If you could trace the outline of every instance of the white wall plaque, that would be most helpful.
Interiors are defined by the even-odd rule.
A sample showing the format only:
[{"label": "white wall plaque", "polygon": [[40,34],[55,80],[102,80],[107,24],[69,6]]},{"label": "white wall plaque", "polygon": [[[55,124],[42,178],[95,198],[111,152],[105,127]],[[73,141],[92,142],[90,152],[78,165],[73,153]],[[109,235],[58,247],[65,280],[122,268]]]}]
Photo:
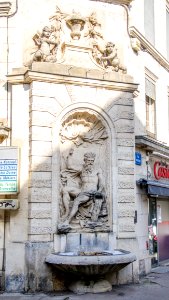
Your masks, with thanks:
[{"label": "white wall plaque", "polygon": [[19,149],[16,147],[0,147],[0,194],[17,194],[19,191]]}]

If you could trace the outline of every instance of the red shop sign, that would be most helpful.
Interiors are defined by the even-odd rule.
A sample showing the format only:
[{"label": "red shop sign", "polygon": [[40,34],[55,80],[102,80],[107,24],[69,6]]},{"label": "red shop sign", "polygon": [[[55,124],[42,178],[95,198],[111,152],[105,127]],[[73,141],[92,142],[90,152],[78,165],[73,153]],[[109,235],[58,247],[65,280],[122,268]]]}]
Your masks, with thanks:
[{"label": "red shop sign", "polygon": [[164,178],[169,179],[169,165],[166,164],[165,166],[163,163],[159,162],[155,162],[154,167],[154,175],[157,180],[161,179],[159,178]]}]

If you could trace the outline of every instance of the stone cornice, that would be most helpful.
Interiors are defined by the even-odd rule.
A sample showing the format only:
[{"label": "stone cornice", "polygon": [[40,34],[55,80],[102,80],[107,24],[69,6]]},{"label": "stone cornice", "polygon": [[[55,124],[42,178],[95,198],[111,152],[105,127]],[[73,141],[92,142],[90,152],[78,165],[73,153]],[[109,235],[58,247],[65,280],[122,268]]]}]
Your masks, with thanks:
[{"label": "stone cornice", "polygon": [[83,85],[108,88],[116,90],[133,92],[137,90],[138,85],[133,82],[133,78],[130,76],[125,74],[121,74],[114,72],[108,72],[74,67],[65,65],[61,65],[46,63],[35,63],[32,70],[26,69],[28,68],[15,69],[12,74],[7,76],[9,83],[13,84],[17,84],[30,83],[34,81],[39,81],[43,82],[56,83],[70,84]]},{"label": "stone cornice", "polygon": [[140,41],[142,50],[147,52],[151,55],[152,55],[155,60],[163,67],[168,71],[169,71],[169,61],[158,52],[140,32],[133,26],[129,28],[129,33],[131,37],[135,37],[136,38]]},{"label": "stone cornice", "polygon": [[124,5],[128,5],[129,6],[133,0],[90,0],[93,1],[98,2],[102,2],[114,4]]},{"label": "stone cornice", "polygon": [[147,136],[143,136],[143,135],[141,136],[136,136],[135,139],[136,146],[140,147],[147,151],[153,152],[154,151],[158,151],[163,154],[169,156],[169,146],[164,145],[163,143],[158,141],[158,140],[153,139]]},{"label": "stone cornice", "polygon": [[0,16],[8,16],[9,12],[11,8],[11,2],[0,2]]}]

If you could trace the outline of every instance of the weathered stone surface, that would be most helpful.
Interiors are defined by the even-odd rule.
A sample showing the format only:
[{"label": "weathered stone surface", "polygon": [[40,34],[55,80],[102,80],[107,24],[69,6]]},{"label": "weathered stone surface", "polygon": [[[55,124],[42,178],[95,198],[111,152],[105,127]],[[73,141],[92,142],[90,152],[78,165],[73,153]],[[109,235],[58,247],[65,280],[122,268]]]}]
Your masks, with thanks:
[{"label": "weathered stone surface", "polygon": [[122,202],[127,203],[134,202],[135,200],[134,188],[133,190],[123,189],[125,190],[119,190],[118,197],[118,202]]},{"label": "weathered stone surface", "polygon": [[33,96],[30,100],[30,112],[33,111],[40,111],[45,112],[45,111],[55,115],[57,115],[61,109],[62,106],[60,104],[55,97],[57,95],[54,95],[54,97],[48,98],[50,97],[38,96]]},{"label": "weathered stone surface", "polygon": [[51,141],[32,141],[31,144],[31,150],[30,150],[32,155],[41,156],[52,156],[52,145]]},{"label": "weathered stone surface", "polygon": [[52,276],[52,272],[51,271],[45,262],[45,258],[52,250],[52,244],[49,242],[45,242],[39,243],[35,242],[27,242],[26,245],[26,266],[28,267],[27,282],[27,289],[31,292],[40,291],[44,291],[48,292],[53,290]]},{"label": "weathered stone surface", "polygon": [[45,82],[43,82],[47,84],[45,85],[43,85],[43,83],[39,81],[34,81],[31,83],[30,96],[31,97],[35,98],[34,97],[34,96],[41,97],[48,97],[50,99],[54,97],[55,95],[53,91],[53,89],[51,85],[51,83]]},{"label": "weathered stone surface", "polygon": [[28,237],[29,237],[29,241],[32,242],[50,242],[52,240],[51,235],[52,234],[29,234]]},{"label": "weathered stone surface", "polygon": [[[60,269],[62,268],[63,271],[65,271],[65,266],[66,268],[69,264],[69,272],[75,271],[76,272],[81,271],[81,273],[91,275],[99,275],[108,273],[111,269],[111,267],[116,265],[119,269],[124,267],[124,264],[128,265],[127,264],[132,262],[136,260],[136,256],[128,251],[116,249],[114,252],[108,255],[86,255],[73,255],[68,254],[70,253],[65,253],[65,255],[59,254],[53,254],[53,253],[46,257],[46,262],[51,264],[55,266],[59,265]],[[92,268],[88,268],[89,265]]]},{"label": "weathered stone surface", "polygon": [[126,175],[130,175],[134,174],[134,166],[133,168],[125,167],[119,167],[118,169],[118,173],[121,174]]},{"label": "weathered stone surface", "polygon": [[136,239],[136,232],[134,231],[129,231],[123,232],[125,231],[119,231],[118,234],[118,239],[126,239],[124,240],[129,239],[127,240],[132,239]]},{"label": "weathered stone surface", "polygon": [[86,99],[90,100],[91,102],[95,102],[97,101],[96,96],[96,88],[92,88],[92,89],[88,86],[79,85],[73,86],[75,85],[66,84],[65,86],[68,94],[72,103],[79,102],[86,102]]},{"label": "weathered stone surface", "polygon": [[[6,262],[6,270],[5,287],[7,292],[13,292],[20,291],[20,292],[24,291],[25,283],[25,243],[20,242],[16,242],[14,243],[10,243],[10,248],[9,246],[6,250],[6,254],[8,258]],[[14,252],[15,254],[15,260],[14,257]]]},{"label": "weathered stone surface", "polygon": [[89,0],[92,1],[101,2],[114,4],[118,4],[122,5],[123,4],[128,5],[134,0]]},{"label": "weathered stone surface", "polygon": [[60,252],[65,252],[66,250],[66,246],[67,236],[65,234],[61,234],[60,237]]},{"label": "weathered stone surface", "polygon": [[31,156],[30,159],[30,171],[52,171],[52,159],[51,157],[41,156]]},{"label": "weathered stone surface", "polygon": [[[134,110],[133,106],[117,105],[113,101],[113,106],[111,110],[110,109],[110,113],[114,121],[117,119],[122,119],[133,120],[134,118]],[[125,95],[124,97],[124,102],[125,100]],[[116,99],[115,101],[117,101]],[[116,118],[117,117],[119,118]]]},{"label": "weathered stone surface", "polygon": [[118,160],[125,160],[134,161],[134,148],[124,147],[126,148],[118,148]]},{"label": "weathered stone surface", "polygon": [[30,177],[30,181],[29,186],[32,187],[46,188],[49,187],[51,188],[51,172],[31,172]]},{"label": "weathered stone surface", "polygon": [[134,133],[134,123],[133,125],[130,121],[129,123],[124,121],[122,122],[120,122],[116,121],[115,126],[117,133],[123,132],[130,133]]},{"label": "weathered stone surface", "polygon": [[95,69],[97,70],[92,69],[94,70],[90,69],[92,70],[87,70],[86,74],[87,78],[99,79],[103,79],[104,73],[104,71],[99,70]]},{"label": "weathered stone surface", "polygon": [[118,188],[121,189],[134,189],[135,187],[135,183],[132,181],[119,181],[118,184]]},{"label": "weathered stone surface", "polygon": [[112,111],[114,112],[112,113],[111,114],[112,120],[115,122],[120,119],[133,120],[134,118],[134,113],[129,111],[125,111],[122,107],[121,111],[117,112]]},{"label": "weathered stone surface", "polygon": [[134,217],[135,215],[135,206],[133,204],[125,203],[119,203],[118,206],[118,216],[119,218],[128,217]]},{"label": "weathered stone surface", "polygon": [[109,72],[105,72],[104,75],[104,80],[116,81],[118,82],[133,83],[133,79],[132,76],[126,75],[127,74],[122,74],[115,72],[107,71]]},{"label": "weathered stone surface", "polygon": [[25,279],[26,279],[23,273],[14,273],[16,274],[12,274],[6,275],[5,282],[5,288],[6,292],[23,292],[24,290],[25,283]]},{"label": "weathered stone surface", "polygon": [[29,202],[39,202],[37,203],[46,202],[51,202],[52,196],[52,194],[51,187],[47,187],[41,186],[43,187],[30,187],[29,190]]},{"label": "weathered stone surface", "polygon": [[51,141],[52,139],[52,131],[50,127],[46,127],[42,126],[44,127],[36,126],[31,126],[30,129],[30,139],[36,141]]},{"label": "weathered stone surface", "polygon": [[48,234],[52,232],[51,225],[51,220],[49,219],[31,219],[29,220],[29,224],[28,233],[31,234]]},{"label": "weathered stone surface", "polygon": [[38,72],[38,71],[46,73],[48,73],[50,69],[50,73],[58,74],[63,75],[69,75],[69,72],[70,66],[65,65],[61,64],[57,65],[59,64],[54,63],[38,62],[33,62],[32,66],[32,70]]},{"label": "weathered stone surface", "polygon": [[114,101],[114,107],[116,105],[129,106],[133,106],[133,99],[131,96],[130,98],[124,97],[125,98],[122,97],[120,98],[118,98],[118,99]]},{"label": "weathered stone surface", "polygon": [[69,70],[69,75],[73,76],[82,77],[86,77],[86,69],[82,68],[75,67],[71,67]]},{"label": "weathered stone surface", "polygon": [[119,231],[124,232],[134,232],[135,230],[134,218],[130,217],[126,217],[122,218],[119,218],[118,221],[119,225],[118,223]]},{"label": "weathered stone surface", "polygon": [[122,133],[124,132],[121,132],[117,133],[117,142],[118,144],[118,140],[122,139],[126,139],[133,140],[134,141],[134,145],[135,145],[135,136],[134,138],[133,133],[128,133],[126,132]]},{"label": "weathered stone surface", "polygon": [[124,147],[120,146],[117,148],[118,158],[121,156],[122,158],[123,156],[127,159],[124,160],[127,161],[129,156],[129,158],[132,157],[134,158],[134,147]]},{"label": "weathered stone surface", "polygon": [[96,235],[96,248],[106,250],[110,249],[109,248],[109,233],[103,233],[99,232],[101,233],[98,232]]},{"label": "weathered stone surface", "polygon": [[67,241],[66,239],[66,252],[76,252],[80,250],[80,233],[68,233],[66,237]]},{"label": "weathered stone surface", "polygon": [[85,250],[83,251],[92,251],[96,246],[96,238],[95,233],[83,233],[81,236],[81,248]]},{"label": "weathered stone surface", "polygon": [[109,250],[112,251],[113,251],[116,246],[115,247],[116,243],[116,235],[112,232],[111,231],[108,235],[109,241]]},{"label": "weathered stone surface", "polygon": [[117,144],[118,146],[129,147],[129,146],[133,147],[135,143],[134,139],[126,139],[128,138],[120,139],[121,138],[117,139]]},{"label": "weathered stone surface", "polygon": [[46,219],[51,218],[51,204],[49,203],[31,203],[29,206],[29,212],[28,214],[29,218],[40,219]]},{"label": "weathered stone surface", "polygon": [[30,114],[30,123],[31,125],[40,126],[52,127],[52,123],[54,122],[55,118],[55,116],[48,112],[43,112],[45,111],[41,112],[33,111]]},{"label": "weathered stone surface", "polygon": [[112,290],[112,286],[107,280],[103,279],[94,283],[93,281],[90,281],[87,285],[85,281],[80,280],[76,282],[70,284],[68,289],[77,294],[92,293],[99,293],[108,292]]},{"label": "weathered stone surface", "polygon": [[133,160],[118,160],[118,167],[121,168],[133,168],[134,167],[133,164]]}]

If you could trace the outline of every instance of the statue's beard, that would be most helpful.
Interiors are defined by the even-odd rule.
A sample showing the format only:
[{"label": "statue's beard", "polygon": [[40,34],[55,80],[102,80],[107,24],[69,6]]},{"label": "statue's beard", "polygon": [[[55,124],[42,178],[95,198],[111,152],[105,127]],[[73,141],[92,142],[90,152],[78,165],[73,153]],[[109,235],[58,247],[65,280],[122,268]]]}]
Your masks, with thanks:
[{"label": "statue's beard", "polygon": [[85,165],[84,168],[85,171],[88,172],[92,172],[93,168],[93,165]]}]

